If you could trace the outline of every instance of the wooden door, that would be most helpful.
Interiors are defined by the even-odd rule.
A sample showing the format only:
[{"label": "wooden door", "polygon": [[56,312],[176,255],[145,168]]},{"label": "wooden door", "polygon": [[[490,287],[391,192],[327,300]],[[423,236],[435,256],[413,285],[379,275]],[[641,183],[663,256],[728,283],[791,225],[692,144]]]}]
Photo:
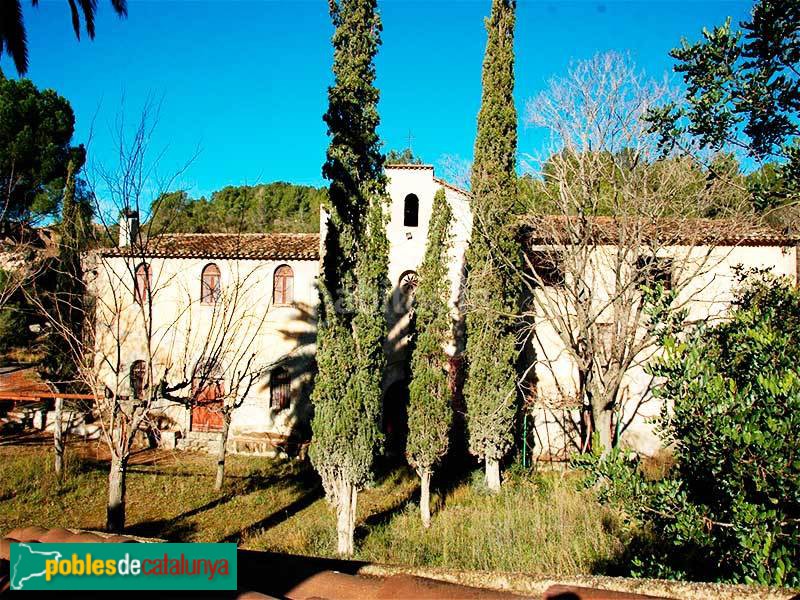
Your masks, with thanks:
[{"label": "wooden door", "polygon": [[221,431],[223,426],[222,408],[223,404],[224,389],[222,382],[208,382],[202,390],[198,393],[196,403],[192,410],[191,423],[191,431],[214,432]]}]

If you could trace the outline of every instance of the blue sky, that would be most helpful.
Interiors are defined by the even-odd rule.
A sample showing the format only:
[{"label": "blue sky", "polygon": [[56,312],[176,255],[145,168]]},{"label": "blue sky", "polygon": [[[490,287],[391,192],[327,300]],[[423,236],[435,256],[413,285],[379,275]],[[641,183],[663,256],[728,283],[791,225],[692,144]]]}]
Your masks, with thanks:
[{"label": "blue sky", "polygon": [[[117,20],[107,0],[101,0],[95,41],[74,39],[66,0],[42,0],[36,10],[25,0],[31,66],[28,75],[39,87],[51,87],[70,100],[77,116],[75,143],[86,142],[94,122],[90,152],[94,160],[108,164],[115,156],[110,132],[124,96],[127,119],[133,118],[149,96],[161,99],[160,121],[151,148],[164,154],[159,167],[162,174],[171,173],[199,149],[200,153],[177,183],[194,195],[207,194],[226,185],[280,180],[322,186],[321,168],[328,139],[321,117],[326,108],[326,89],[331,80],[331,28],[325,0],[129,0],[129,19]],[[486,35],[482,20],[489,10],[490,0],[384,0],[379,3],[384,25],[383,44],[377,61],[382,137],[386,148],[405,148],[411,131],[414,152],[436,165],[444,154],[471,158],[480,96],[481,65]],[[659,78],[673,67],[667,53],[683,36],[697,40],[703,26],[715,26],[731,15],[736,22],[746,17],[752,2],[548,1],[518,0],[516,43],[516,99],[522,117],[526,100],[542,89],[549,78],[563,74],[570,63],[609,50],[628,52],[649,75]],[[520,126],[520,153],[535,152],[542,140],[539,132]],[[5,55],[0,64],[7,76],[16,76],[12,65]]]}]

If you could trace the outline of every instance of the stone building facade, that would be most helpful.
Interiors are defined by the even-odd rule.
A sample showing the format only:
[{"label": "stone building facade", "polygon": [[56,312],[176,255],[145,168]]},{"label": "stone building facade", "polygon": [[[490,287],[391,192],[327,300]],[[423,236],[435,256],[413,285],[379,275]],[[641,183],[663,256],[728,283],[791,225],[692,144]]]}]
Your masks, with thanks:
[{"label": "stone building facade", "polygon": [[[120,396],[134,397],[142,393],[144,365],[151,365],[147,380],[181,388],[156,404],[164,439],[176,438],[178,448],[213,450],[221,424],[218,408],[221,402],[235,402],[228,447],[232,452],[272,453],[309,437],[310,401],[319,299],[318,281],[326,218],[321,213],[321,234],[169,234],[146,239],[133,214],[122,217],[119,247],[100,251],[93,258],[92,291],[97,298],[95,326],[95,362],[99,385]],[[408,379],[405,366],[410,300],[416,284],[416,271],[423,259],[434,194],[443,186],[455,216],[452,230],[451,277],[451,307],[455,321],[459,320],[458,300],[463,281],[464,257],[471,227],[467,193],[436,178],[432,167],[427,165],[387,166],[389,205],[388,237],[390,244],[389,277],[394,288],[386,309],[390,330],[386,346],[389,364],[384,382],[388,420],[402,404]],[[204,363],[215,362],[215,373],[204,373]],[[194,398],[191,409],[178,401],[190,395]],[[242,382],[241,372],[253,373],[253,379]],[[193,389],[199,379],[208,390]],[[458,343],[455,339],[448,352],[456,353]]]},{"label": "stone building facade", "polygon": [[[163,439],[176,439],[178,448],[213,449],[218,440],[219,402],[235,402],[228,448],[234,452],[273,454],[309,437],[310,404],[319,294],[318,286],[327,219],[324,210],[320,216],[320,234],[176,234],[144,239],[132,214],[122,223],[120,247],[99,251],[94,258],[92,288],[96,297],[95,362],[99,385],[119,395],[134,397],[142,393],[141,361],[152,365],[151,381],[173,384],[177,398],[191,391],[203,401],[190,409],[174,400],[158,400]],[[403,430],[408,390],[409,309],[416,284],[416,273],[424,257],[434,195],[442,187],[453,212],[449,268],[453,338],[447,349],[454,370],[463,351],[465,255],[472,231],[469,193],[437,178],[431,165],[390,165],[386,167],[389,197],[387,235],[390,246],[388,272],[392,290],[386,313],[389,329],[385,350],[389,361],[384,377],[384,428],[391,433]],[[564,459],[575,446],[581,411],[563,400],[575,387],[575,367],[546,317],[534,316],[535,335],[528,339],[525,355],[530,358],[528,410],[534,438],[533,454],[543,459]],[[692,320],[723,318],[731,299],[736,266],[765,268],[798,281],[797,240],[765,230],[750,230],[699,244],[676,244],[665,252],[716,253],[719,258],[703,277],[688,305]],[[627,424],[621,440],[644,454],[653,454],[659,447],[649,419],[661,409],[651,398],[648,376],[640,364],[624,376],[622,416]],[[525,240],[526,250],[552,250],[558,243]],[[598,253],[613,253],[613,244],[598,244]],[[203,373],[204,390],[194,389],[198,371]],[[711,222],[696,222],[697,228],[712,227]],[[212,361],[213,372],[203,370]]]}]

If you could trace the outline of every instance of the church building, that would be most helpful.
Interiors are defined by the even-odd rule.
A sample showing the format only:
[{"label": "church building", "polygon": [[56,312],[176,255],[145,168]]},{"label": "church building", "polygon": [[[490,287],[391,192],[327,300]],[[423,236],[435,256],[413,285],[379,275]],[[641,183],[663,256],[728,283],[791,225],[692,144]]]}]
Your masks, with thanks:
[{"label": "church building", "polygon": [[[118,247],[98,251],[93,263],[91,289],[97,298],[95,326],[95,362],[99,388],[135,400],[153,392],[147,387],[163,381],[170,390],[158,403],[160,436],[180,448],[213,450],[222,427],[221,405],[235,403],[228,444],[231,452],[268,453],[293,448],[310,437],[310,397],[319,295],[318,285],[327,217],[323,210],[320,216],[321,233],[187,234],[141,235],[135,213],[123,216]],[[461,320],[459,301],[464,275],[464,257],[472,228],[468,193],[436,177],[432,165],[387,165],[390,218],[386,232],[390,246],[388,272],[393,291],[386,308],[389,331],[386,346],[388,365],[384,378],[385,409],[384,424],[387,429],[402,432],[407,391],[407,353],[409,314],[419,268],[424,256],[434,195],[442,187],[453,212],[450,270],[452,316],[457,325]],[[455,337],[447,352],[453,356],[463,348],[463,341]]]},{"label": "church building", "polygon": [[[154,427],[166,447],[213,451],[219,444],[223,406],[234,406],[228,443],[230,452],[265,454],[296,451],[309,441],[320,270],[328,215],[320,214],[320,234],[290,233],[140,235],[136,214],[123,216],[118,247],[96,251],[92,259],[90,289],[95,297],[95,369],[99,391],[134,400],[157,397]],[[391,450],[401,453],[406,424],[410,311],[419,268],[425,253],[434,195],[442,187],[453,212],[449,269],[453,338],[447,348],[455,388],[464,349],[464,314],[465,256],[472,230],[469,193],[438,178],[431,165],[386,165],[389,197],[387,235],[390,247],[388,273],[392,288],[387,308],[388,335],[385,346],[388,364],[383,379],[383,424]],[[690,223],[695,242],[676,240],[657,257],[665,265],[682,253],[717,257],[693,286],[693,296],[684,298],[692,322],[723,317],[733,297],[737,268],[765,268],[798,282],[798,239],[763,228],[720,231],[720,222],[706,219]],[[576,368],[551,318],[535,313],[532,334],[525,341],[526,379],[519,387],[529,419],[534,456],[544,460],[565,460],[578,446],[581,412],[575,401]],[[660,413],[660,404],[651,394],[653,380],[646,372],[646,358],[627,371],[620,386],[621,406],[612,424],[621,442],[647,455],[660,449],[651,418]],[[519,240],[536,270],[535,257],[564,251],[563,241],[534,233]],[[535,295],[558,302],[564,291],[557,264],[551,264]],[[613,231],[595,252],[610,257],[615,251]],[[596,222],[598,230],[615,227],[612,219]],[[599,272],[591,276],[595,283],[609,277]],[[664,282],[681,275],[666,272]],[[600,332],[614,325],[599,323]],[[601,289],[592,292],[601,299]]]}]

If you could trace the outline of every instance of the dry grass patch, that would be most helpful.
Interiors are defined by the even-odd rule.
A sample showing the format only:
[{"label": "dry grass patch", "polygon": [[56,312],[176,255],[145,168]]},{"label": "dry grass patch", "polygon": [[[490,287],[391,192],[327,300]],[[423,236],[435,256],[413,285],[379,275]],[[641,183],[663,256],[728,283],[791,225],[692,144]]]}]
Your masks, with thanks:
[{"label": "dry grass patch", "polygon": [[[570,477],[557,473],[512,476],[498,496],[489,495],[480,484],[480,471],[474,475],[475,482],[465,481],[434,497],[433,527],[423,530],[418,513],[418,479],[409,468],[395,468],[378,477],[374,486],[359,495],[356,558],[388,564],[531,573],[585,574],[599,572],[619,554],[622,546],[612,514],[602,507]],[[234,541],[246,548],[331,557],[335,549],[335,518],[325,501],[317,478],[307,463],[231,455],[225,487],[220,494],[213,491],[213,457],[185,453],[153,452],[139,454],[128,476],[128,533],[188,542]],[[100,529],[104,526],[108,462],[97,457],[97,447],[72,445],[67,452],[67,472],[63,483],[54,478],[51,449],[47,446],[0,446],[0,532],[24,525]]]},{"label": "dry grass patch", "polygon": [[431,566],[460,569],[515,572],[538,574],[556,573],[563,574],[593,573],[599,565],[609,563],[622,549],[612,515],[596,503],[589,493],[579,490],[572,478],[552,473],[536,477],[515,477],[505,482],[502,492],[498,496],[489,495],[478,483],[462,483],[443,498],[439,496],[431,528],[427,531],[422,527],[416,505],[411,505],[386,524],[376,527],[364,541],[360,554],[363,559],[415,566]]}]

